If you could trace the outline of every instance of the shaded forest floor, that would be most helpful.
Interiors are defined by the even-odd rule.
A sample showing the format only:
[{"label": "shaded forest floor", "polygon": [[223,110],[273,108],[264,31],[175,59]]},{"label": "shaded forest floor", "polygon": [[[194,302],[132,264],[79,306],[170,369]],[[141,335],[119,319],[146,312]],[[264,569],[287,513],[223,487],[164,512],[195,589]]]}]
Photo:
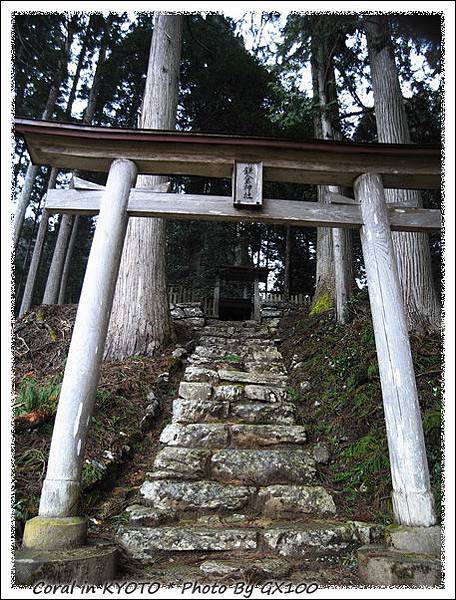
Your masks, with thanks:
[{"label": "shaded forest floor", "polygon": [[[392,519],[390,500],[391,486],[385,430],[374,338],[367,299],[363,293],[350,306],[350,323],[344,327],[335,325],[331,311],[311,317],[301,309],[289,313],[282,319],[279,332],[280,348],[289,369],[291,386],[289,392],[299,405],[299,421],[307,425],[310,442],[323,442],[330,451],[331,461],[320,469],[320,481],[333,495],[341,518],[389,523]],[[135,356],[125,361],[103,364],[87,446],[83,475],[83,512],[89,516],[89,531],[93,535],[109,538],[125,517],[124,508],[134,502],[146,473],[151,470],[158,449],[161,430],[171,419],[171,408],[182,372],[182,362],[171,355],[174,348],[168,348],[158,357],[150,358]],[[44,477],[58,396],[76,312],[76,305],[38,307],[16,323],[15,356],[15,495],[16,539],[20,542],[24,522],[37,514],[40,491]],[[440,510],[441,456],[441,382],[441,342],[439,336],[412,336],[412,345],[433,487],[437,505]],[[151,402],[151,389],[160,400],[160,412],[144,419]],[[343,575],[335,564],[335,573],[326,575],[322,584],[332,584]],[[180,344],[191,344],[189,333],[182,328],[177,333]],[[124,557],[124,566],[134,575],[136,565]],[[173,568],[172,556],[167,567]]]},{"label": "shaded forest floor", "polygon": [[[97,535],[113,517],[123,511],[139,488],[145,472],[151,467],[159,444],[158,438],[166,420],[171,418],[171,401],[175,396],[179,378],[180,361],[172,356],[173,347],[164,350],[158,357],[134,356],[122,362],[107,362],[103,364],[86,449],[86,457],[82,475],[83,493],[83,512],[90,517],[88,528],[97,529]],[[14,422],[15,500],[16,540],[20,542],[25,521],[37,514],[40,494],[45,473],[57,403],[76,312],[77,305],[39,307],[16,322],[14,347],[15,365],[14,383],[16,394],[13,408]],[[188,343],[190,337],[181,326],[177,332],[179,343]],[[160,408],[148,416],[148,407],[153,409],[155,401],[150,392],[159,400]]]},{"label": "shaded forest floor", "polygon": [[[348,325],[336,326],[332,310],[311,317],[299,310],[287,314],[280,323],[280,349],[286,360],[291,384],[290,392],[298,403],[300,421],[308,426],[310,441],[324,443],[330,451],[332,461],[319,472],[324,486],[333,494],[340,516],[349,518],[387,523],[392,522],[391,483],[385,425],[374,337],[367,296],[363,291],[350,303]],[[440,335],[411,335],[411,342],[433,490],[439,514],[441,510],[441,406],[442,400],[441,377],[442,349]]]}]

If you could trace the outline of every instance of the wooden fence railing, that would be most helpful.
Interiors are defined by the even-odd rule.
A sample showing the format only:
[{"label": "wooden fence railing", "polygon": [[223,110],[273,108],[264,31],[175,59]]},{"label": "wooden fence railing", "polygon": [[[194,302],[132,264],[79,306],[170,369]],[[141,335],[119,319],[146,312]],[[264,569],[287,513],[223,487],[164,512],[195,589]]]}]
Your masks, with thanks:
[{"label": "wooden fence railing", "polygon": [[[208,288],[204,289],[196,289],[188,288],[178,285],[176,286],[169,286],[168,291],[168,295],[170,304],[174,304],[190,302],[201,302],[204,314],[212,317],[214,313],[213,290]],[[279,302],[283,300],[283,294],[279,292],[268,292],[260,291],[260,299],[264,302]],[[310,305],[311,299],[309,295],[300,293],[290,295],[290,302],[299,305]]]}]

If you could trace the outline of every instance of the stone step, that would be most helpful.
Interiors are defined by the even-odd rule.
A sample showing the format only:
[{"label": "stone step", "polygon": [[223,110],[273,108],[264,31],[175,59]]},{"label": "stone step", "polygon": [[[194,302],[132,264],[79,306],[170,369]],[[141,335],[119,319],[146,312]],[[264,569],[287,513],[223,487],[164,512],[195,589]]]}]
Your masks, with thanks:
[{"label": "stone step", "polygon": [[239,511],[247,512],[240,521],[255,519],[258,515],[277,518],[307,515],[320,516],[335,515],[336,509],[332,496],[320,485],[269,485],[260,487],[225,484],[210,480],[189,481],[185,480],[179,481],[163,479],[147,480],[142,486],[140,491],[144,502],[157,513],[151,513],[146,509],[144,514],[139,510],[138,519],[143,518],[155,523],[156,518],[158,524],[166,523],[166,511],[170,511],[170,517],[173,521],[178,512],[185,514],[197,512],[199,514],[212,514],[215,510],[222,519],[236,511],[239,517]]},{"label": "stone step", "polygon": [[234,363],[230,360],[203,357],[196,355],[192,355],[187,361],[189,366],[196,367],[200,367],[218,372],[221,369],[229,369],[232,365],[239,369],[243,369],[243,373],[249,372],[255,377],[255,381],[259,380],[259,376],[264,374],[271,375],[286,376],[286,371],[281,363],[263,361],[259,362],[253,361],[249,356]]},{"label": "stone step", "polygon": [[413,553],[424,554],[440,558],[442,550],[442,531],[440,525],[426,527],[398,525],[399,524],[391,524],[385,530],[385,539],[388,546],[397,551],[405,553]]},{"label": "stone step", "polygon": [[305,443],[307,439],[306,427],[295,425],[260,425],[240,424],[230,426],[229,431],[231,446],[242,448],[253,448],[258,447],[294,444],[301,445]]},{"label": "stone step", "polygon": [[358,552],[358,567],[361,579],[366,584],[372,586],[401,586],[427,588],[441,587],[442,581],[442,560],[431,555],[400,552],[389,547],[381,545],[367,545],[360,548]]},{"label": "stone step", "polygon": [[133,558],[145,561],[153,559],[156,551],[166,551],[170,552],[185,551],[213,551],[256,550],[258,545],[258,535],[255,529],[222,529],[199,527],[172,526],[174,527],[145,527],[135,528],[121,527],[117,535],[119,540]]},{"label": "stone step", "polygon": [[213,384],[219,381],[219,376],[217,371],[210,369],[202,367],[196,366],[188,366],[184,373],[184,381],[189,382],[202,382],[209,383]]},{"label": "stone step", "polygon": [[[177,446],[185,448],[225,448],[229,446],[235,448],[259,448],[267,446],[280,446],[301,445],[305,443],[307,438],[306,427],[299,425],[244,424],[214,423],[193,423],[185,424],[174,422],[165,426],[160,436],[160,442],[172,446]],[[222,409],[215,411],[222,417]],[[218,407],[219,403],[214,403],[214,408]],[[207,406],[208,400],[204,405]]]},{"label": "stone step", "polygon": [[230,339],[231,338],[235,338],[241,340],[251,340],[253,339],[262,341],[268,343],[270,338],[270,332],[268,328],[255,329],[251,328],[241,329],[237,329],[233,327],[220,328],[211,326],[207,326],[202,331],[202,337],[214,337]]},{"label": "stone step", "polygon": [[226,369],[235,369],[244,372],[251,370],[285,374],[284,361],[271,358],[266,358],[258,359],[254,357],[254,349],[239,353],[238,347],[234,346],[233,348],[225,347],[223,349],[213,348],[207,349],[203,352],[193,353],[187,360],[188,366],[199,366],[213,370]]},{"label": "stone step", "polygon": [[[249,400],[272,403],[288,401],[288,394],[285,388],[273,385],[241,384],[243,383],[214,385],[208,382],[182,381],[179,386],[179,396],[185,399],[192,400],[208,400],[213,393],[214,400],[227,400],[233,402],[243,400]],[[201,375],[201,370],[208,371],[208,369],[200,369],[196,375]],[[190,373],[194,374],[194,370]],[[203,372],[202,376],[205,376]]]},{"label": "stone step", "polygon": [[[310,449],[292,448],[270,450],[226,448],[221,450],[216,448],[216,444],[221,444],[228,436],[227,428],[223,426],[211,425],[195,425],[198,429],[199,443],[192,447],[187,436],[189,428],[194,426],[169,425],[163,430],[161,439],[173,439],[173,445],[160,451],[155,460],[155,478],[183,478],[196,479],[205,475],[211,479],[224,483],[260,486],[278,484],[308,484],[314,481],[316,473],[316,461]],[[209,448],[213,451],[208,453]],[[226,438],[221,437],[226,434]]]},{"label": "stone step", "polygon": [[173,401],[173,413],[172,417],[173,423],[185,424],[194,423],[204,423],[219,422],[224,420],[228,420],[230,409],[230,405],[228,401],[219,402],[212,400],[202,400],[198,399],[194,400],[179,398]]},{"label": "stone step", "polygon": [[309,595],[318,589],[348,587],[357,588],[361,585],[356,570],[348,566],[341,565],[341,561],[334,557],[309,559],[288,559],[257,552],[230,551],[225,553],[221,552],[194,552],[161,556],[164,560],[149,562],[144,570],[148,580],[161,585],[161,589],[179,587],[196,597],[211,594],[210,590],[215,589],[214,596],[226,584],[229,589],[234,589],[234,585],[238,584],[235,598],[256,597],[249,594],[254,584],[257,590],[262,583],[265,597],[281,597],[277,590],[284,590],[282,597],[293,597],[293,588],[302,596],[305,590]]},{"label": "stone step", "polygon": [[169,507],[165,508],[155,508],[139,504],[135,504],[128,507],[125,511],[125,515],[127,518],[130,525],[135,526],[149,526],[168,525],[178,520],[177,512]]},{"label": "stone step", "polygon": [[251,337],[241,338],[228,334],[214,335],[204,332],[199,336],[198,345],[209,347],[227,348],[231,348],[238,354],[245,351],[262,350],[266,348],[272,348],[276,349],[275,342],[265,338],[257,338],[253,332]]},{"label": "stone step", "polygon": [[238,421],[247,423],[270,424],[285,424],[292,425],[296,423],[296,410],[294,405],[290,403],[282,402],[270,405],[259,402],[244,402],[230,405],[229,416],[229,421]]},{"label": "stone step", "polygon": [[229,430],[226,425],[217,423],[200,423],[184,425],[176,423],[172,423],[164,427],[160,436],[160,442],[173,446],[177,446],[189,448],[226,448],[229,444]]},{"label": "stone step", "polygon": [[213,368],[214,362],[212,359],[193,354],[186,361],[189,366],[201,366],[207,368]]},{"label": "stone step", "polygon": [[235,370],[219,369],[217,373],[219,381],[227,381],[239,383],[271,385],[284,388],[287,381],[287,376],[283,374],[277,374],[266,372],[247,372]]},{"label": "stone step", "polygon": [[256,506],[263,515],[276,518],[281,517],[294,517],[298,515],[311,514],[315,516],[332,515],[336,514],[336,507],[333,498],[322,486],[290,485],[271,485],[258,488],[257,502]]},{"label": "stone step", "polygon": [[193,481],[146,480],[140,488],[140,493],[145,504],[154,508],[165,509],[169,508],[181,512],[192,512],[197,511],[203,513],[210,511],[219,511],[223,512],[238,511],[252,504],[256,497],[256,487],[226,484],[211,480]]},{"label": "stone step", "polygon": [[243,393],[247,399],[263,402],[273,403],[286,401],[288,399],[288,395],[285,389],[281,388],[280,386],[262,385],[252,384],[254,385],[245,385]]},{"label": "stone step", "polygon": [[165,447],[159,451],[155,459],[152,472],[147,476],[152,479],[186,479],[193,480],[206,478],[211,454],[209,450],[175,447]]},{"label": "stone step", "polygon": [[285,424],[292,425],[296,422],[294,405],[290,403],[278,403],[270,405],[257,402],[231,403],[225,400],[219,402],[214,399],[204,400],[197,399],[193,400],[179,398],[173,401],[173,423],[187,424],[192,423],[207,423],[224,421],[228,423],[275,424]]},{"label": "stone step", "polygon": [[344,552],[351,551],[363,545],[363,539],[381,538],[381,531],[378,527],[363,523],[326,521],[320,520],[290,525],[286,524],[270,524],[263,527],[238,527],[234,528],[201,526],[194,523],[182,525],[155,527],[137,527],[121,526],[117,533],[117,537],[129,554],[138,560],[153,560],[156,551],[171,552],[246,552],[245,560],[249,561],[248,553],[260,551],[267,552],[272,556],[303,558],[321,556],[334,556]]},{"label": "stone step", "polygon": [[242,385],[226,384],[222,385],[215,385],[213,395],[214,400],[221,401],[227,400],[225,401],[235,402],[241,400],[245,398],[245,386]]},{"label": "stone step", "polygon": [[[278,363],[273,361],[262,360],[261,362],[253,360],[246,360],[244,363],[244,367],[246,371],[251,373],[254,375],[260,375],[268,374],[282,376],[286,378],[286,372],[284,367],[282,363]],[[282,380],[286,382],[286,379]]]},{"label": "stone step", "polygon": [[200,340],[206,338],[210,338],[215,337],[213,338],[228,339],[236,336],[235,331],[230,332],[228,328],[222,329],[223,328],[218,328],[211,326],[207,326],[203,328],[201,333]]},{"label": "stone step", "polygon": [[281,556],[288,557],[300,557],[308,555],[323,556],[345,553],[353,550],[367,543],[371,543],[383,538],[383,528],[375,524],[356,522],[350,522],[323,521],[319,520],[305,523],[284,524],[269,527],[261,534],[264,547]]},{"label": "stone step", "polygon": [[228,576],[232,579],[239,579],[245,581],[260,581],[264,580],[275,581],[280,581],[289,576],[293,569],[293,564],[287,560],[273,557],[275,558],[263,558],[253,559],[246,561],[245,558],[231,559],[220,559],[214,558],[210,560],[204,560],[199,565],[199,571],[206,575],[220,578]]},{"label": "stone step", "polygon": [[184,399],[189,400],[200,400],[204,401],[211,397],[213,388],[211,384],[206,382],[192,382],[182,381],[179,386],[179,396]]},{"label": "stone step", "polygon": [[254,360],[259,361],[279,361],[283,362],[283,358],[281,353],[277,349],[275,346],[271,345],[272,346],[266,346],[261,349],[253,350],[253,356]]},{"label": "stone step", "polygon": [[316,472],[316,464],[314,458],[309,450],[298,448],[274,450],[247,450],[230,448],[213,452],[211,460],[211,474],[213,478],[221,482],[251,485],[294,484],[303,484],[310,483],[314,480]]},{"label": "stone step", "polygon": [[[228,344],[222,344],[218,345],[212,344],[206,344],[204,345],[200,345],[195,348],[193,354],[200,357],[216,359],[220,360],[228,358],[235,355],[227,349]],[[238,351],[235,356],[241,359],[250,353],[243,347],[240,351],[238,345]]]},{"label": "stone step", "polygon": [[241,384],[229,384],[226,383],[214,386],[214,398],[220,400],[228,400],[232,401],[249,400],[261,402],[273,403],[284,402],[288,400],[288,394],[285,388],[273,385]]},{"label": "stone step", "polygon": [[200,340],[199,344],[192,353],[201,357],[221,359],[241,359],[250,356],[256,361],[260,362],[264,361],[273,363],[278,362],[283,363],[283,357],[274,345],[259,344],[237,340],[227,340],[223,338],[209,338],[210,341]]}]

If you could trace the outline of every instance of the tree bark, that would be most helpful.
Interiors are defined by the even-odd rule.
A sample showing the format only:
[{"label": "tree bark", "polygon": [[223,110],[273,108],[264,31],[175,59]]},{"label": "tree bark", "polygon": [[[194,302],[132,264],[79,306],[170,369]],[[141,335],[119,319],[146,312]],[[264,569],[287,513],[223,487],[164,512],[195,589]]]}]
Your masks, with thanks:
[{"label": "tree bark", "polygon": [[97,63],[87,104],[83,116],[82,122],[85,124],[91,124],[95,115],[96,105],[103,74],[103,70],[106,60],[106,54],[109,43],[111,33],[110,29],[113,17],[110,15],[104,24],[104,29],[99,51]]},{"label": "tree bark", "polygon": [[[71,219],[71,237],[69,237],[68,230],[70,226],[70,219],[66,218],[62,223],[66,223],[64,227],[59,229],[58,236],[54,253],[58,253],[54,260],[54,254],[48,277],[48,281],[45,294],[46,302],[43,298],[43,304],[63,303],[69,272],[70,263],[79,224],[79,218]],[[103,69],[106,58],[106,53],[109,42],[110,34],[110,24],[113,17],[109,17],[105,23],[103,36],[100,46],[98,59],[86,108],[82,120],[82,124],[91,124],[96,110],[96,102],[101,82]],[[78,176],[79,172],[75,170],[74,175]],[[54,281],[53,278],[59,279]]]},{"label": "tree bark", "polygon": [[69,240],[64,263],[61,279],[59,293],[57,302],[60,306],[65,303],[65,296],[66,290],[70,269],[70,265],[74,249],[77,233],[79,221],[79,216],[75,216],[72,227],[71,235]]},{"label": "tree bark", "polygon": [[[42,114],[42,119],[45,120],[51,118],[53,113],[60,89],[62,83],[67,74],[67,69],[74,32],[75,17],[73,16],[69,22],[67,34],[61,53],[61,57],[59,61],[59,67],[52,82],[45,108]],[[36,176],[40,167],[30,163],[27,169],[24,184],[15,209],[13,239],[13,247],[16,248],[19,238],[26,211],[30,201],[31,194]]]},{"label": "tree bark", "polygon": [[[335,290],[334,257],[332,236],[331,229],[321,227],[317,229],[316,267],[315,289],[312,303],[315,308],[322,302],[328,309],[332,306]],[[327,202],[327,195],[322,185],[318,187],[318,202]]]},{"label": "tree bark", "polygon": [[[316,262],[316,266],[315,289],[313,299],[313,308],[317,309],[322,303],[325,307],[330,307],[332,303],[335,291],[334,266],[334,260],[331,229],[319,227],[317,231]],[[320,103],[319,92],[318,67],[318,59],[317,42],[314,35],[312,36],[311,43],[311,64],[313,97],[314,105],[318,107]],[[319,137],[323,136],[321,119],[318,112],[314,113],[314,123],[315,137]],[[317,194],[319,202],[327,202],[327,194],[324,186],[317,186]]]},{"label": "tree bark", "polygon": [[23,186],[16,206],[14,220],[13,243],[14,248],[16,248],[18,243],[26,211],[29,204],[31,195],[36,177],[40,166],[30,163],[27,168]]},{"label": "tree bark", "polygon": [[[33,227],[31,231],[27,246],[26,254],[22,263],[21,275],[15,287],[16,294],[16,298],[20,298],[22,293],[22,284],[25,276],[27,272],[27,267],[29,259],[30,253],[32,249],[34,239],[37,232],[37,226],[39,219],[41,213],[43,212],[41,208],[41,204],[45,196],[45,192],[40,199],[37,207],[35,213]],[[54,179],[54,171],[56,175],[56,169],[52,168],[48,169],[47,178],[48,180],[46,186],[48,190]]]},{"label": "tree bark", "polygon": [[87,52],[87,48],[91,37],[93,27],[94,15],[91,14],[89,18],[84,36],[82,42],[81,49],[78,56],[78,60],[70,92],[67,103],[67,106],[65,112],[66,119],[71,119],[73,106],[76,96],[77,88],[79,81],[81,72]]},{"label": "tree bark", "polygon": [[332,235],[334,259],[335,277],[335,305],[336,319],[338,323],[345,324],[347,317],[347,303],[353,290],[352,281],[353,274],[352,265],[351,237],[349,237],[350,231],[339,228],[332,228]]},{"label": "tree bark", "polygon": [[[104,357],[111,360],[119,360],[134,354],[151,355],[172,339],[174,335],[169,310],[166,276],[166,239],[165,222],[161,219],[130,218],[116,289]],[[146,84],[139,126],[143,128],[171,129],[175,127],[178,94],[183,16],[159,14],[156,18],[153,31]],[[166,181],[165,177],[149,176],[140,176],[137,183],[138,187],[154,187]]]},{"label": "tree bark", "polygon": [[[388,143],[412,143],[396,66],[388,19],[386,15],[369,15],[364,17],[364,25],[366,33],[374,99],[374,105],[378,136],[378,141]],[[429,330],[434,331],[439,329],[441,324],[440,308],[433,282],[428,234],[424,233],[393,232],[393,242],[396,255],[399,276],[409,329],[420,331]],[[422,207],[422,196],[418,191],[385,189],[386,201],[392,203],[414,200]]]},{"label": "tree bark", "polygon": [[[340,229],[334,229],[330,231],[317,231],[317,268],[316,287],[313,304],[316,310],[321,303],[321,308],[325,309],[334,303],[337,321],[341,323],[345,322],[346,303],[352,292],[353,286],[352,250],[351,233]],[[337,136],[337,129],[331,121],[330,113],[338,115],[337,95],[334,80],[333,58],[327,47],[326,37],[322,33],[312,40],[312,63],[314,94],[319,107],[318,123],[316,129],[320,137],[331,140],[341,136]],[[327,192],[343,193],[343,189],[337,186],[319,186],[319,199],[327,203]],[[330,259],[332,266],[321,263]],[[331,90],[332,97],[328,98]]]},{"label": "tree bark", "polygon": [[[36,281],[36,277],[47,230],[49,215],[44,207],[42,214],[34,247],[27,277],[21,304],[19,313],[19,317],[22,317],[32,304],[33,293]],[[56,185],[57,174],[58,172],[56,168],[52,168],[49,178],[47,189],[53,189]]]},{"label": "tree bark", "polygon": [[57,303],[58,296],[67,247],[73,224],[73,215],[63,214],[61,218],[57,239],[49,271],[44,294],[42,304],[48,305]]},{"label": "tree bark", "polygon": [[27,245],[26,253],[22,262],[21,274],[17,281],[15,281],[15,292],[16,298],[20,298],[22,293],[22,287],[28,263],[33,241],[37,232],[37,226],[41,210],[41,200],[35,212],[33,225]]},{"label": "tree bark", "polygon": [[286,302],[290,300],[291,276],[291,253],[292,237],[291,226],[287,225],[286,230],[285,253],[284,268],[284,275],[283,298]]},{"label": "tree bark", "polygon": [[[333,244],[335,288],[335,304],[336,320],[342,324],[346,322],[347,314],[347,303],[353,292],[355,285],[353,263],[353,239],[351,230],[334,227],[331,231]],[[322,116],[327,118],[328,133],[333,140],[343,140],[340,127],[340,116],[334,63],[332,54],[327,55],[327,77],[322,82],[326,87],[327,93],[323,98],[329,106],[329,110],[323,112]],[[328,186],[328,191],[345,194],[344,188],[336,186]]]},{"label": "tree bark", "polygon": [[[16,156],[18,155],[18,160],[14,168],[13,190],[17,187],[17,182],[21,166],[22,159],[26,149],[25,142],[22,141],[21,147],[19,153],[16,152]],[[17,144],[16,147],[17,149]]]}]

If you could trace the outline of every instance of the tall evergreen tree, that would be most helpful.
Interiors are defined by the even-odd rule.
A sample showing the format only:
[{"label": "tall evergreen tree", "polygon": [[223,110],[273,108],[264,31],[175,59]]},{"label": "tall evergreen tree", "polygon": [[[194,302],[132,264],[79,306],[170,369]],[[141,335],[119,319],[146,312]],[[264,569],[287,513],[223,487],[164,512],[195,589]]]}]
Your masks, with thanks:
[{"label": "tall evergreen tree", "polygon": [[[347,22],[331,15],[307,15],[291,14],[287,19],[281,53],[286,64],[285,69],[291,72],[302,69],[303,64],[310,62],[312,77],[314,120],[314,136],[326,139],[341,139],[338,99],[334,63],[334,57],[339,52],[348,31]],[[352,253],[351,232],[338,229],[318,228],[317,235],[316,284],[313,302],[316,308],[335,305],[338,320],[343,321],[346,301],[351,293],[353,284]],[[319,202],[328,202],[328,192],[342,193],[342,190],[333,186],[318,186],[317,193]]]},{"label": "tall evergreen tree", "polygon": [[[121,359],[134,354],[152,354],[173,338],[173,331],[169,312],[166,275],[166,243],[165,222],[161,219],[151,219],[131,218],[128,226],[106,344],[105,355],[107,359]],[[173,129],[175,125],[178,96],[183,17],[179,15],[158,14],[155,19],[144,96],[139,124],[141,128],[164,129]],[[166,178],[151,176],[139,176],[137,186],[154,188],[163,184]]]},{"label": "tall evergreen tree", "polygon": [[[73,249],[79,223],[79,219],[69,215],[63,215],[52,260],[49,271],[43,298],[43,304],[63,303]],[[115,15],[111,14],[105,19],[101,14],[91,18],[88,23],[86,32],[80,53],[85,55],[89,35],[90,35],[94,26],[100,33],[100,40],[98,48],[98,56],[85,110],[83,111],[82,123],[87,126],[92,123],[96,110],[99,91],[103,80],[107,52],[113,35],[113,25],[116,20]],[[73,100],[70,93],[66,107],[65,114],[70,110],[70,104]],[[79,59],[76,70],[75,78],[80,76]],[[76,171],[73,175],[80,175]],[[72,90],[75,86],[74,80]]]},{"label": "tall evergreen tree", "polygon": [[[363,19],[367,40],[374,101],[375,115],[379,142],[388,143],[412,143],[392,45],[389,21],[387,15],[366,15]],[[417,233],[393,232],[393,239],[404,302],[407,313],[409,328],[416,330],[437,330],[440,326],[440,309],[433,282],[428,234]],[[385,191],[386,202],[412,201],[422,207],[421,193],[414,190],[399,190],[389,189]]]},{"label": "tall evergreen tree", "polygon": [[[65,36],[59,35],[61,45],[58,52],[58,59],[55,71],[50,78],[50,85],[45,107],[41,116],[42,119],[49,119],[53,114],[57,100],[61,90],[61,85],[66,79],[71,47],[77,26],[78,18],[76,14],[69,17],[64,16]],[[17,201],[14,220],[13,243],[15,248],[18,242],[25,214],[30,201],[32,190],[39,167],[30,163],[25,178],[21,193]]]}]

